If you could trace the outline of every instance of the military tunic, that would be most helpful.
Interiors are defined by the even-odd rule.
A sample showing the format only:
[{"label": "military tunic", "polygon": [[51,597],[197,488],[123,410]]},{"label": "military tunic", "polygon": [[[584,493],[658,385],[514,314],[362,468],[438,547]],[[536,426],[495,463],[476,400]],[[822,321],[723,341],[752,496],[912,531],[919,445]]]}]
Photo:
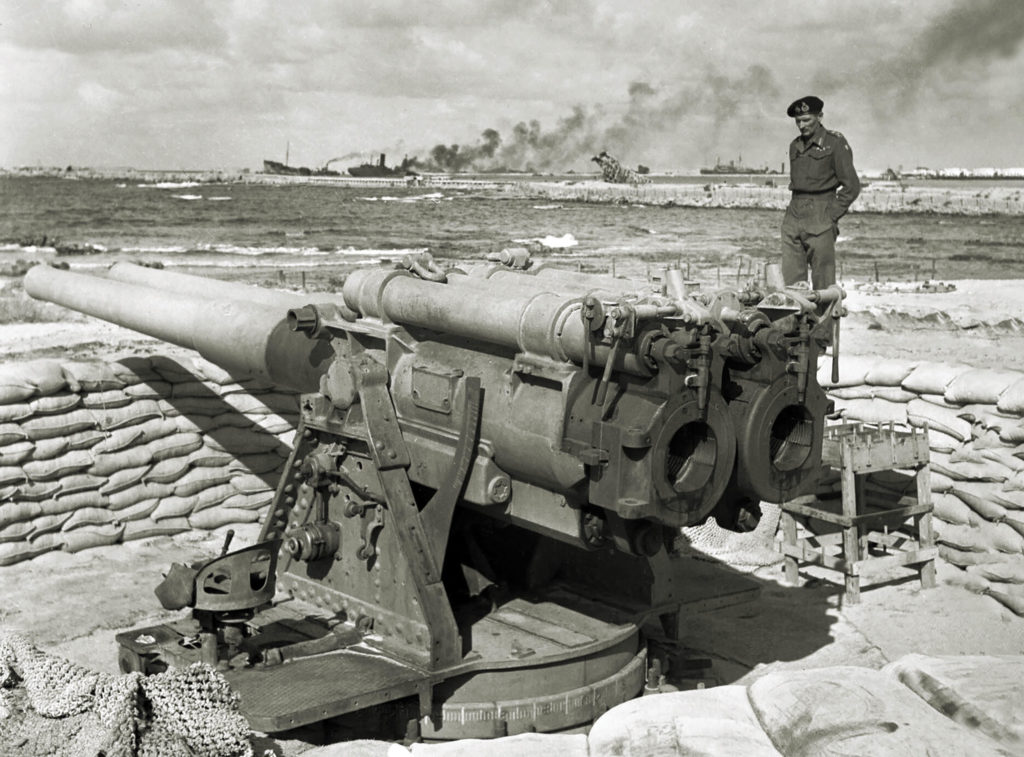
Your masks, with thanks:
[{"label": "military tunic", "polygon": [[807,280],[808,265],[810,265],[813,289],[824,289],[835,282],[835,241],[838,234],[838,221],[847,211],[860,192],[860,182],[853,164],[852,152],[844,136],[839,132],[827,130],[820,123],[814,133],[805,141],[802,136],[793,140],[789,148],[792,197],[782,224],[782,274],[786,285]]}]

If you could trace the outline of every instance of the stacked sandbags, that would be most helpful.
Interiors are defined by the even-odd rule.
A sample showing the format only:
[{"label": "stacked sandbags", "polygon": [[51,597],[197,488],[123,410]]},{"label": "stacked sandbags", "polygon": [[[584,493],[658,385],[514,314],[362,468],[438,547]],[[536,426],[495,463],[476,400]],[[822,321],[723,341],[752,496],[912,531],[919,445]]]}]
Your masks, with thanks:
[{"label": "stacked sandbags", "polygon": [[239,383],[218,367],[197,358],[129,358],[111,363],[43,360],[0,368],[0,566],[58,549],[72,551],[144,537],[257,521],[272,498],[273,488],[290,451],[298,416],[297,397],[249,382]]},{"label": "stacked sandbags", "polygon": [[819,364],[818,379],[836,403],[836,419],[928,429],[935,529],[941,558],[970,572],[963,583],[972,590],[989,594],[1020,615],[1024,615],[1024,373],[996,368],[976,368],[962,364],[843,358],[849,363],[840,373],[840,382],[831,383],[831,359],[825,359]]}]

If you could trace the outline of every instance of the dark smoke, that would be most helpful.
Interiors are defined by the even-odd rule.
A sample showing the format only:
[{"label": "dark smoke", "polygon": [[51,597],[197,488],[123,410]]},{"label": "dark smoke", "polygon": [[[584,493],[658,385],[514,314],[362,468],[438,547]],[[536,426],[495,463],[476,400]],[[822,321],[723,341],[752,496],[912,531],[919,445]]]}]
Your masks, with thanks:
[{"label": "dark smoke", "polygon": [[815,88],[823,92],[838,90],[856,83],[866,84],[872,93],[871,104],[879,113],[912,106],[926,93],[949,83],[978,76],[978,69],[1000,58],[1008,58],[1017,53],[1024,38],[1024,3],[1019,0],[963,0],[954,7],[931,22],[916,39],[909,40],[901,50],[886,58],[872,62],[859,71],[846,71],[841,74],[825,73],[815,79]]},{"label": "dark smoke", "polygon": [[[711,70],[693,86],[660,91],[648,82],[634,81],[628,87],[628,102],[625,112],[617,119],[609,117],[604,107],[577,105],[551,129],[547,130],[536,120],[518,122],[506,139],[496,129],[486,129],[476,145],[438,144],[430,152],[428,160],[417,162],[424,170],[450,172],[563,171],[572,166],[587,162],[594,155],[604,150],[628,164],[645,158],[645,153],[673,154],[675,159],[695,160],[715,142],[718,129],[731,119],[748,112],[757,112],[760,103],[773,103],[779,96],[779,89],[770,70],[758,64],[735,78]],[[695,117],[700,117],[702,126],[696,126]]]},{"label": "dark smoke", "polygon": [[999,58],[1007,58],[1016,53],[1024,36],[1024,4],[1018,0],[971,0],[963,3],[940,18],[926,30],[920,41],[919,52],[920,63],[925,66],[953,62],[959,63],[975,61],[986,62]]}]

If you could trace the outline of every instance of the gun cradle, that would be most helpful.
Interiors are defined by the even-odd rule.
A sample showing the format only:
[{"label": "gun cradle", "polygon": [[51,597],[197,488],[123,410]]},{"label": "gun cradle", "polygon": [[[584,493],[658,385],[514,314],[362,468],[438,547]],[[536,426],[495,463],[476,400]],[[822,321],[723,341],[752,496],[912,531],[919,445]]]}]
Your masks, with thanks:
[{"label": "gun cradle", "polygon": [[398,700],[409,703],[421,736],[442,739],[560,730],[583,724],[642,690],[646,671],[645,623],[658,620],[670,640],[679,636],[679,615],[692,585],[674,549],[679,527],[701,523],[710,515],[729,526],[761,500],[784,501],[812,489],[819,468],[826,397],[815,380],[818,345],[840,311],[842,291],[693,293],[669,270],[663,292],[650,292],[622,280],[549,269],[521,272],[498,265],[465,268],[419,278],[405,271],[365,269],[349,275],[340,296],[302,297],[117,264],[106,280],[36,267],[25,283],[30,293],[190,347],[240,376],[259,376],[302,393],[299,431],[256,545],[189,567],[176,565],[157,593],[166,607],[191,607],[191,618],[118,635],[123,669],[150,671],[200,660],[218,666],[235,686],[254,729],[276,731]]}]

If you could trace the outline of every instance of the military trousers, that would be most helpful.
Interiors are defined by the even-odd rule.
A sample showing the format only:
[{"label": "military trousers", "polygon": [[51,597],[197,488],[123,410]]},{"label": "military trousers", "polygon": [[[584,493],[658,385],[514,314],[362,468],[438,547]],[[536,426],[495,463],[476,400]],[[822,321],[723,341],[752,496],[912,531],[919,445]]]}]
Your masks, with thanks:
[{"label": "military trousers", "polygon": [[835,216],[835,192],[819,194],[794,194],[788,207],[781,228],[781,272],[786,285],[807,281],[808,268],[811,274],[811,287],[816,290],[826,288],[836,282],[836,266],[835,243],[838,232],[837,220]]}]

